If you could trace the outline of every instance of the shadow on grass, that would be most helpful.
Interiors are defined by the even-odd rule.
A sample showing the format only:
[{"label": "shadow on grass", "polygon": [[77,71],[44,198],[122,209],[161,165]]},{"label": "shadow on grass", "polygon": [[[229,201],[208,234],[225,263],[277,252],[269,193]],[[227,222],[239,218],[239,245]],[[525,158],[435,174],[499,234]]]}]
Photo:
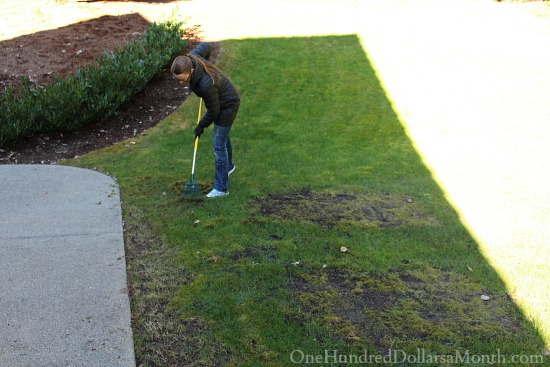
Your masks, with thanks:
[{"label": "shadow on grass", "polygon": [[[182,121],[194,121],[199,100],[194,97],[132,146],[122,144],[78,159],[74,164],[102,169],[116,177],[121,186],[125,207],[127,257],[132,293],[132,307],[138,360],[145,365],[181,365],[183,356],[189,365],[256,365],[287,366],[292,364],[345,365],[357,362],[381,364],[375,360],[398,350],[390,362],[408,364],[463,364],[492,361],[527,365],[545,361],[543,340],[506,292],[506,288],[455,213],[408,138],[356,36],[233,40],[223,41],[221,67],[239,88],[243,102],[232,133],[236,171],[230,178],[230,196],[197,204],[180,200],[179,184],[192,160],[181,151],[191,153],[191,129],[180,130]],[[213,176],[212,154],[206,147],[212,131],[206,131],[199,152],[196,179],[206,181]]]},{"label": "shadow on grass", "polygon": [[[369,346],[374,353],[383,354],[396,349],[412,355],[419,347],[427,353],[452,356],[461,359],[467,351],[491,357],[504,350],[508,363],[514,355],[530,356],[532,361],[543,361],[544,341],[506,292],[506,286],[487,262],[475,241],[465,228],[410,142],[357,38],[352,36],[309,39],[280,39],[280,49],[289,50],[296,44],[296,52],[303,51],[306,55],[295,71],[287,62],[276,75],[302,73],[310,76],[302,80],[277,79],[298,102],[283,99],[290,113],[279,112],[277,124],[299,126],[290,128],[291,142],[301,145],[297,152],[282,142],[275,159],[289,157],[277,172],[283,177],[304,175],[282,193],[270,193],[257,199],[252,206],[259,221],[279,222],[281,226],[293,226],[294,222],[313,223],[321,227],[339,227],[344,238],[335,239],[344,255],[355,259],[333,261],[334,267],[316,264],[314,259],[303,261],[289,272],[295,276],[289,285],[302,311],[300,320],[324,326],[346,340],[346,345],[358,348]],[[265,150],[277,136],[270,123],[255,127],[256,131],[265,129],[273,134],[265,138]],[[322,73],[328,84],[316,89],[315,82],[304,86],[305,80],[315,80],[315,73]],[[306,110],[317,107],[318,113],[309,111],[300,118],[294,118],[292,106]],[[247,40],[253,45],[245,48],[264,50],[263,40]],[[318,173],[332,162],[339,162],[326,177]],[[307,170],[314,156],[320,156],[317,168]],[[317,63],[319,69],[312,73],[299,70]],[[341,54],[332,59],[322,55],[327,51]],[[328,242],[319,236],[318,244]],[[326,232],[320,230],[313,237]],[[270,66],[277,62],[270,59]]]}]

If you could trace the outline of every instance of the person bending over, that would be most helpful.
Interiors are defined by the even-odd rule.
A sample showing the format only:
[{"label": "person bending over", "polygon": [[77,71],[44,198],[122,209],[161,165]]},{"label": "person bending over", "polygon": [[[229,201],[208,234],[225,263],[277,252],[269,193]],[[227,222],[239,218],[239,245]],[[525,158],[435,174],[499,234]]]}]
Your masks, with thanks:
[{"label": "person bending over", "polygon": [[194,93],[204,101],[206,112],[199,121],[194,131],[196,140],[200,137],[204,130],[213,123],[214,127],[212,142],[212,147],[215,158],[215,168],[214,187],[206,196],[211,198],[223,196],[228,194],[228,177],[235,171],[235,166],[232,161],[232,147],[229,135],[238,112],[240,104],[240,96],[236,88],[226,76],[209,61],[212,47],[209,43],[202,42],[187,55],[175,57],[171,67],[171,72],[175,78],[179,80]]}]

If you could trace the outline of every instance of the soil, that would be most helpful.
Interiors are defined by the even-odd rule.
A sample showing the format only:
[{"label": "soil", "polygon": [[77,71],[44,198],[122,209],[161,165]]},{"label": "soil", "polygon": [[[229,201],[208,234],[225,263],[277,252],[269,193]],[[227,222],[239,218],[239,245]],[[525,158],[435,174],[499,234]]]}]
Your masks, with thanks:
[{"label": "soil", "polygon": [[[27,76],[34,86],[44,86],[54,81],[56,77],[65,77],[85,65],[93,63],[105,51],[109,52],[122,47],[130,40],[138,38],[148,27],[148,21],[136,13],[118,16],[106,15],[53,30],[41,31],[0,42],[0,91],[9,85],[16,89],[20,86],[22,76]],[[151,80],[142,91],[135,95],[129,102],[122,106],[116,115],[105,120],[96,122],[70,133],[55,133],[30,136],[21,141],[0,147],[0,164],[51,164],[61,160],[80,156],[91,151],[99,149],[134,136],[155,125],[180,105],[183,100],[182,88],[179,82],[173,79],[169,71],[165,69]],[[198,27],[191,27],[185,35],[190,41],[185,53],[200,40]],[[218,49],[214,47],[213,59]]]},{"label": "soil", "polygon": [[354,223],[369,227],[389,228],[404,225],[427,226],[438,226],[439,222],[428,210],[417,203],[413,198],[383,193],[368,192],[362,193],[320,193],[307,190],[283,194],[270,194],[265,197],[256,198],[250,205],[257,215],[276,220],[298,221],[314,223],[322,227],[332,227],[340,223]]},{"label": "soil", "polygon": [[[312,321],[329,325],[332,331],[340,335],[351,345],[361,348],[370,343],[374,343],[377,354],[385,355],[391,351],[387,346],[393,346],[393,350],[398,350],[400,340],[413,341],[420,344],[431,341],[432,347],[450,354],[456,351],[456,346],[450,341],[465,337],[474,336],[480,340],[490,340],[497,334],[519,335],[526,332],[520,320],[503,310],[511,310],[514,306],[506,296],[493,294],[463,275],[429,267],[418,269],[407,267],[407,261],[403,260],[401,267],[390,269],[384,274],[327,268],[321,272],[310,271],[307,277],[295,276],[289,284],[289,290],[294,293],[304,316],[297,322]],[[488,303],[480,299],[483,294],[490,294],[492,301]],[[396,307],[407,310],[396,312]]]}]

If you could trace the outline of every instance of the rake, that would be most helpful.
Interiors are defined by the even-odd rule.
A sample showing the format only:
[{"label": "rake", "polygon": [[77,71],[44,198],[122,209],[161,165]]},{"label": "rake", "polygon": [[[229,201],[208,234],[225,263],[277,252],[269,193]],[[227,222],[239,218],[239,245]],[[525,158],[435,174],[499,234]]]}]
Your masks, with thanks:
[{"label": "rake", "polygon": [[[196,157],[198,146],[199,138],[196,134],[194,141],[194,150],[192,168],[190,180],[186,182],[184,187],[181,192],[181,197],[185,200],[195,201],[199,201],[203,199],[203,195],[200,189],[198,182],[194,182],[194,177]],[[197,125],[200,120],[202,112],[202,97],[199,102],[199,112],[198,114]]]}]

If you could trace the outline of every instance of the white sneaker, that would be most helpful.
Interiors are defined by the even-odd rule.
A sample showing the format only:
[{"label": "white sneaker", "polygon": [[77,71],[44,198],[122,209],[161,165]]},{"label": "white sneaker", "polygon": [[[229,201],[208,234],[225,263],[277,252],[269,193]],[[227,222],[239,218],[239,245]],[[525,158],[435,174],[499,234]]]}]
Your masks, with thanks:
[{"label": "white sneaker", "polygon": [[234,164],[233,168],[228,171],[228,176],[229,176],[235,171],[236,167]]},{"label": "white sneaker", "polygon": [[230,193],[221,191],[214,189],[212,189],[206,196],[206,197],[211,198],[219,197],[228,195]]}]

